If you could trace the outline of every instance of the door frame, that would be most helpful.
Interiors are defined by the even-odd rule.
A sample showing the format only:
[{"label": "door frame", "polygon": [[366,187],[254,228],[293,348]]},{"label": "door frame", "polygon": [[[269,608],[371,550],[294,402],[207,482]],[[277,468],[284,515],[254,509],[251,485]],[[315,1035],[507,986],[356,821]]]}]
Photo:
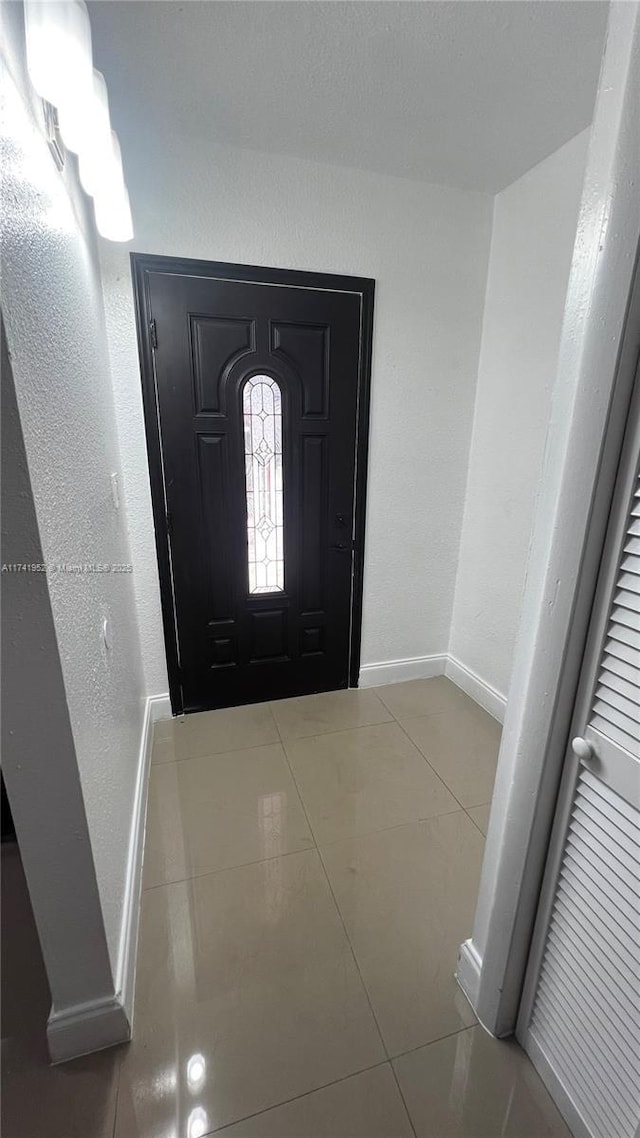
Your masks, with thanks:
[{"label": "door frame", "polygon": [[640,5],[619,3],[611,6],[564,315],[550,424],[530,546],[527,574],[472,935],[460,948],[457,978],[482,1025],[498,1038],[514,1033],[547,855],[563,762],[634,377],[640,334],[640,223],[636,189],[640,172],[640,150],[637,144],[637,96],[640,72]]},{"label": "door frame", "polygon": [[[615,480],[584,652],[582,658],[577,696],[562,763],[562,770],[543,880],[537,904],[536,916],[516,1024],[516,1037],[533,1062],[576,1137],[589,1136],[585,1123],[565,1088],[559,1075],[530,1031],[532,1017],[561,869],[567,842],[567,835],[574,807],[581,764],[570,743],[574,737],[584,735],[589,726],[617,580],[623,555],[622,550],[630,516],[630,504],[638,479],[638,457],[640,449],[640,309],[638,303],[639,283],[636,287],[635,326],[628,330],[633,337],[636,361],[631,402]],[[636,277],[640,283],[640,272],[637,264]],[[584,768],[594,770],[587,762]],[[629,362],[633,368],[633,354]]]},{"label": "door frame", "polygon": [[142,388],[143,406],[164,635],[172,714],[182,715],[184,708],[180,674],[179,649],[162,453],[162,442],[154,360],[154,343],[155,333],[149,301],[148,274],[152,272],[242,282],[354,294],[360,296],[360,318],[354,494],[353,554],[349,638],[349,687],[357,687],[360,667],[369,434],[370,398],[375,280],[367,278],[130,252],[130,257]]}]

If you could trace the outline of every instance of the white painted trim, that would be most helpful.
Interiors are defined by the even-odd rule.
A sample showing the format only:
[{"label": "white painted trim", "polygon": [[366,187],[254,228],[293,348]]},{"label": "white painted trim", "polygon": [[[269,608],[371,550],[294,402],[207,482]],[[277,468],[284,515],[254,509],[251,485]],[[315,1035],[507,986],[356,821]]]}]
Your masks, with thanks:
[{"label": "white painted trim", "polygon": [[121,1001],[115,994],[56,1012],[51,1011],[47,1026],[47,1040],[52,1063],[56,1064],[127,1041],[131,1035],[129,1019]]},{"label": "white painted trim", "polygon": [[458,957],[457,969],[455,975],[457,981],[467,999],[473,1008],[476,1006],[482,966],[482,960],[472,940],[468,939],[461,944]]},{"label": "white painted trim", "polygon": [[640,230],[637,195],[640,166],[636,112],[640,87],[640,4],[615,2],[610,5],[607,35],[588,153],[581,209],[566,301],[557,372],[508,699],[472,936],[482,967],[474,1010],[483,1024],[498,1037],[511,1033],[516,1025],[553,818],[594,593],[637,358],[637,308],[627,322]]},{"label": "white painted trim", "polygon": [[141,893],[141,882],[148,786],[152,744],[153,724],[161,716],[166,696],[146,697],[138,757],[138,768],[133,806],[122,922],[116,982],[116,999],[121,1002],[130,1024],[133,1024],[134,991]]},{"label": "white painted trim", "polygon": [[525,1048],[569,1128],[573,1138],[592,1138],[593,1132],[584,1121],[558,1074],[549,1061],[533,1035],[529,1035]]},{"label": "white painted trim", "polygon": [[362,665],[359,676],[359,687],[364,688],[379,686],[420,678],[430,678],[444,674],[447,657],[443,654],[387,661]]},{"label": "white painted trim", "polygon": [[150,719],[152,723],[165,719],[171,719],[172,713],[169,692],[148,697],[147,703],[150,705]]},{"label": "white painted trim", "polygon": [[446,653],[426,656],[387,661],[363,665],[360,670],[359,687],[364,688],[379,686],[421,678],[432,678],[436,676],[445,675],[497,720],[503,723],[507,700],[505,696],[454,657]]},{"label": "white painted trim", "polygon": [[505,696],[454,657],[449,654],[446,659],[445,675],[497,720],[503,724],[507,701]]},{"label": "white painted trim", "polygon": [[133,806],[121,931],[114,994],[50,1014],[47,1027],[47,1036],[52,1062],[58,1063],[129,1040],[132,1031],[141,892],[142,869],[148,785],[154,722],[172,715],[168,693],[149,697],[145,700],[138,756],[138,766]]}]

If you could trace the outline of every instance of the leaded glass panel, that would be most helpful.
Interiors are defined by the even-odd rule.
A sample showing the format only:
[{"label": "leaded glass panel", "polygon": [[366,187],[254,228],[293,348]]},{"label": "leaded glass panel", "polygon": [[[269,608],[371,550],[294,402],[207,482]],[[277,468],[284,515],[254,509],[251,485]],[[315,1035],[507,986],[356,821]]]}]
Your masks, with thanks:
[{"label": "leaded glass panel", "polygon": [[251,594],[284,591],[282,405],[280,388],[272,378],[266,375],[257,375],[247,381],[243,390],[243,404],[247,513],[248,561],[249,590]]}]

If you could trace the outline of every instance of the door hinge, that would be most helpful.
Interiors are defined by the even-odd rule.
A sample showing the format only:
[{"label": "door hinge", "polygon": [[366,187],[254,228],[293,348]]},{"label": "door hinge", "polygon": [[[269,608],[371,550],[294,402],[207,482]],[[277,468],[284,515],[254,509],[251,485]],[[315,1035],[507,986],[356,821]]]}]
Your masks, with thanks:
[{"label": "door hinge", "polygon": [[157,334],[156,323],[155,319],[151,319],[149,323],[149,327],[150,339],[152,349],[157,349]]}]

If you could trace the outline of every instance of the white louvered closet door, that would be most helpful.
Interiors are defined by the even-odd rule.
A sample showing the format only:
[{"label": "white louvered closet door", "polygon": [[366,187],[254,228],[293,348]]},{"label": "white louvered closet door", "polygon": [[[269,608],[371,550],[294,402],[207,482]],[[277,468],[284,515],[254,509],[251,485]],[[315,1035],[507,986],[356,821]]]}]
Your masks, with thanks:
[{"label": "white louvered closet door", "polygon": [[640,1132],[640,482],[639,469],[640,429],[623,458],[577,704],[573,743],[569,749],[518,1031],[520,1039],[578,1138],[635,1138]]}]

